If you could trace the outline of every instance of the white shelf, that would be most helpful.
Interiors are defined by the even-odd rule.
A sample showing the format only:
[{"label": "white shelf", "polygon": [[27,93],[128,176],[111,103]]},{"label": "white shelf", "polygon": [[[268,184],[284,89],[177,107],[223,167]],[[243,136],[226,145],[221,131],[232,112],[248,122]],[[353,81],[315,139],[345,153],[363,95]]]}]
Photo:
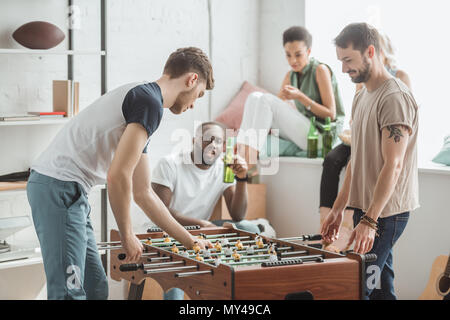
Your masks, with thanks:
[{"label": "white shelf", "polygon": [[2,262],[0,262],[0,270],[5,269],[21,267],[37,264],[42,264],[43,260],[41,254],[39,253],[40,254],[36,254],[36,256],[28,258],[17,260]]},{"label": "white shelf", "polygon": [[64,124],[70,121],[71,118],[63,118],[61,119],[45,119],[37,120],[17,121],[0,121],[0,127],[3,126],[17,126],[38,125],[51,125]]},{"label": "white shelf", "polygon": [[87,50],[53,50],[51,49],[47,50],[25,49],[0,49],[0,54],[23,54],[52,55],[105,55],[106,53],[105,51]]}]

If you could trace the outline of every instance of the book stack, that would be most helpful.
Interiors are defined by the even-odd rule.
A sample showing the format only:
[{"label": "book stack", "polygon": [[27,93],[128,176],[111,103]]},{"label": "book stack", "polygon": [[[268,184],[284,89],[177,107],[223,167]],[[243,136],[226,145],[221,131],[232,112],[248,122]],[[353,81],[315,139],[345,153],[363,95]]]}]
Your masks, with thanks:
[{"label": "book stack", "polygon": [[70,80],[53,80],[53,112],[65,112],[65,116],[72,117],[76,115],[79,111],[79,82],[74,81]]}]

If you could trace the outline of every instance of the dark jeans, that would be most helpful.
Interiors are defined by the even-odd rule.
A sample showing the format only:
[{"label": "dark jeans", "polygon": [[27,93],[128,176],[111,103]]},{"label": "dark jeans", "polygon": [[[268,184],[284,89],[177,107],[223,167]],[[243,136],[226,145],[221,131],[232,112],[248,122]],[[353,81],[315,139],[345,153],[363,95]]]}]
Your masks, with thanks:
[{"label": "dark jeans", "polygon": [[[374,262],[366,264],[366,291],[364,295],[364,300],[395,300],[396,298],[394,287],[393,253],[392,248],[403,232],[407,224],[409,217],[409,212],[407,212],[384,218],[378,219],[378,229],[379,237],[375,237],[373,247],[369,253],[375,253],[378,259]],[[361,218],[365,213],[359,209],[355,209],[353,216],[354,227],[358,224]]]},{"label": "dark jeans", "polygon": [[347,165],[351,152],[350,146],[340,144],[328,153],[324,160],[323,165],[323,170],[321,179],[320,194],[320,207],[332,208],[333,205],[338,193],[339,177],[342,169]]}]

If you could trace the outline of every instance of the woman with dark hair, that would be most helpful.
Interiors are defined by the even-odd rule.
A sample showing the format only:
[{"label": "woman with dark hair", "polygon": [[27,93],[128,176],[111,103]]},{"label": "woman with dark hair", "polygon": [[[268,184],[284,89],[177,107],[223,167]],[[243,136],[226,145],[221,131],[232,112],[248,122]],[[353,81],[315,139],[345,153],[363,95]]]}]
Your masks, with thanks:
[{"label": "woman with dark hair", "polygon": [[[312,36],[305,28],[295,26],[286,30],[283,34],[283,44],[287,60],[291,68],[284,78],[278,96],[256,92],[249,95],[245,104],[243,118],[237,140],[239,153],[244,156],[249,164],[256,164],[256,156],[264,147],[269,129],[278,129],[280,137],[295,143],[302,151],[307,149],[307,136],[310,126],[310,118],[315,116],[319,134],[327,116],[331,119],[333,130],[338,132],[340,126],[336,126],[336,123],[341,123],[344,116],[342,100],[339,93],[336,79],[330,67],[311,57]],[[295,104],[290,104],[288,100],[293,100]],[[319,150],[321,143],[321,139],[319,139]]]}]

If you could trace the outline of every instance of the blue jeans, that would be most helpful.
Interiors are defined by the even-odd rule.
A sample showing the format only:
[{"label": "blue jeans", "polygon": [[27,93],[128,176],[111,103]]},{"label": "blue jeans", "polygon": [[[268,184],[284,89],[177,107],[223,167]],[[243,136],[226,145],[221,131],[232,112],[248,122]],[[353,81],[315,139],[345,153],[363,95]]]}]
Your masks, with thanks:
[{"label": "blue jeans", "polygon": [[[245,231],[255,233],[259,233],[261,232],[258,227],[254,224],[246,220],[243,220],[239,222],[234,222],[231,220],[217,220],[211,222],[218,226],[222,226],[225,222],[231,222],[235,224],[236,228],[241,229]],[[163,299],[166,300],[183,300],[184,298],[184,291],[178,288],[172,288],[165,292],[164,295]]]},{"label": "blue jeans", "polygon": [[100,258],[90,218],[90,206],[83,188],[78,183],[62,181],[32,171],[27,184],[27,194],[29,203],[31,207],[34,225],[40,243],[47,283],[47,299],[108,299],[108,282]]},{"label": "blue jeans", "polygon": [[[395,300],[396,298],[394,287],[393,253],[392,248],[403,232],[407,224],[409,217],[409,212],[405,212],[397,215],[378,219],[378,229],[379,237],[375,237],[373,247],[369,253],[373,253],[377,255],[377,261],[366,264],[366,290],[363,299],[368,300]],[[353,218],[355,228],[364,214],[361,209],[355,209]]]}]

